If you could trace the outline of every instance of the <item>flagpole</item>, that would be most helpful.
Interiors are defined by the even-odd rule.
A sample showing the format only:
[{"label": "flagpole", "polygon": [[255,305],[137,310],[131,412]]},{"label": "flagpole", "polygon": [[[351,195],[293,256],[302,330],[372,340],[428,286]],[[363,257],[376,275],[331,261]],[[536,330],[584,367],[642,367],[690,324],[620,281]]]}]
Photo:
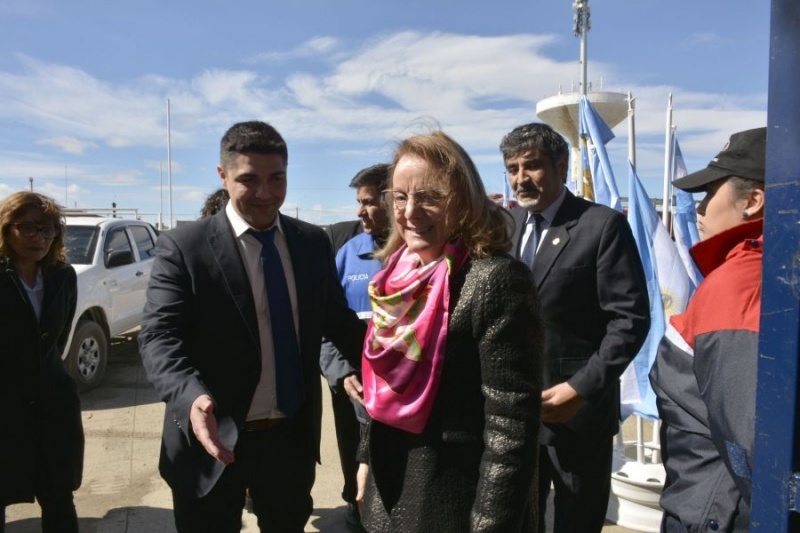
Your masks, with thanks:
[{"label": "flagpole", "polygon": [[[590,28],[590,11],[588,5],[588,0],[575,0],[573,6],[575,26],[574,27],[574,35],[580,37],[580,59],[581,69],[580,88],[581,96],[586,97],[587,92],[588,32]],[[579,157],[580,183],[576,188],[576,195],[580,197],[587,197],[586,191],[587,185],[585,177],[586,170],[584,166],[583,156]],[[579,145],[580,153],[584,155],[586,148],[586,140],[585,135],[579,135]]]},{"label": "flagpole", "polygon": [[636,158],[635,135],[634,101],[635,99],[629,91],[628,96],[628,156],[632,167],[636,172]]},{"label": "flagpole", "polygon": [[[635,124],[634,99],[629,91],[628,96],[628,156],[631,167],[635,173],[636,170],[635,137]],[[639,464],[645,464],[644,427],[643,418],[634,412],[636,427],[636,459]],[[629,191],[629,197],[633,192]]]},{"label": "flagpole", "polygon": [[[676,159],[677,155],[676,151],[677,135],[677,127],[673,125],[670,132],[670,166],[669,183],[671,184],[675,176],[677,161]],[[670,224],[668,227],[670,236],[673,237],[674,235],[674,224]]]},{"label": "flagpole", "polygon": [[158,228],[160,231],[164,229],[163,222],[163,163],[159,160],[159,166],[160,186],[159,190],[160,190],[159,218],[159,226]]},{"label": "flagpole", "polygon": [[664,179],[662,201],[662,222],[669,228],[668,220],[670,201],[669,191],[670,181],[671,151],[672,113],[672,93],[669,93],[666,117],[665,148]]},{"label": "flagpole", "polygon": [[172,179],[171,152],[171,123],[170,100],[168,97],[167,102],[167,141],[168,187],[169,213],[169,229],[173,229],[173,212]]}]

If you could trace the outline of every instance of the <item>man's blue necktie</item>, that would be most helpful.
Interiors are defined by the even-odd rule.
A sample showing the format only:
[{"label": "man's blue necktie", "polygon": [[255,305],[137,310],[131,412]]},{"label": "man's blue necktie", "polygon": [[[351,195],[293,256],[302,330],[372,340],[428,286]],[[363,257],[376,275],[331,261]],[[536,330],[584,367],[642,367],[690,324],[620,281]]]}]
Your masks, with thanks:
[{"label": "man's blue necktie", "polygon": [[533,229],[529,235],[521,255],[520,260],[533,269],[535,257],[542,231],[542,222],[544,221],[544,217],[538,213],[534,213],[529,218],[528,223],[533,222]]},{"label": "man's blue necktie", "polygon": [[270,315],[274,350],[276,391],[278,406],[281,412],[290,418],[298,411],[304,399],[303,373],[287,282],[279,253],[274,242],[277,226],[267,231],[248,230],[261,244],[261,260]]}]

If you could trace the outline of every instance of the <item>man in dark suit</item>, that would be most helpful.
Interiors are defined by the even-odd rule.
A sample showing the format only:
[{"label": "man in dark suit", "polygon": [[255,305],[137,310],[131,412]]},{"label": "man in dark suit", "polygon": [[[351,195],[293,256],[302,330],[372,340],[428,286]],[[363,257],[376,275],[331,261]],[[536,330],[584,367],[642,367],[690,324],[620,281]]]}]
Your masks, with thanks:
[{"label": "man in dark suit", "polygon": [[545,320],[546,354],[543,375],[539,468],[540,530],[544,531],[545,506],[552,482],[555,489],[554,532],[559,533],[600,532],[603,525],[609,497],[613,438],[619,427],[619,377],[641,347],[649,329],[649,304],[642,265],[633,237],[625,217],[612,209],[575,197],[565,187],[568,164],[568,145],[561,136],[545,124],[527,124],[514,129],[503,138],[501,147],[510,185],[520,206],[512,210],[516,226],[514,249],[516,256],[531,266]]},{"label": "man in dark suit", "polygon": [[226,533],[240,530],[245,490],[248,486],[261,531],[302,532],[314,506],[310,495],[319,454],[321,423],[321,389],[319,377],[319,351],[323,333],[351,360],[358,361],[366,327],[349,308],[337,279],[330,243],[321,229],[278,213],[286,194],[288,152],[284,140],[273,127],[260,121],[234,124],[222,138],[218,172],[231,201],[215,215],[160,235],[139,340],[146,373],[166,405],[159,470],[172,490],[177,531]]}]

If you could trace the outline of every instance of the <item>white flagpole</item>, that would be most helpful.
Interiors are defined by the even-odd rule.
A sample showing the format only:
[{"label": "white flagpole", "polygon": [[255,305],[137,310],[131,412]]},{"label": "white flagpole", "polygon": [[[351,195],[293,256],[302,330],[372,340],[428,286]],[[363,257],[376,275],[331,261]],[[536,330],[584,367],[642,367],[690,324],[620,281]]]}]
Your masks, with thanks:
[{"label": "white flagpole", "polygon": [[172,178],[171,155],[171,124],[170,101],[168,97],[167,102],[167,134],[168,178],[168,188],[169,210],[169,229],[173,229],[173,210],[172,187]]},{"label": "white flagpole", "polygon": [[670,170],[672,158],[671,153],[672,112],[672,93],[669,94],[666,117],[665,150],[664,177],[662,201],[662,222],[669,228],[668,220],[670,201],[669,187],[670,185]]},{"label": "white flagpole", "polygon": [[[588,32],[590,28],[590,11],[588,5],[588,0],[575,0],[573,6],[575,26],[574,27],[574,35],[580,37],[580,64],[581,68],[580,77],[580,90],[581,96],[587,97],[588,89],[587,85],[588,69]],[[579,147],[580,151],[579,162],[579,171],[580,169],[579,181],[576,185],[576,196],[585,197],[585,170],[583,158],[584,149],[586,146],[586,137],[583,135],[579,135]]]},{"label": "white flagpole", "polygon": [[[669,181],[670,185],[675,176],[676,167],[677,163],[677,152],[676,148],[677,142],[677,127],[673,125],[671,129],[670,142],[670,172]],[[674,224],[669,224],[669,233],[671,237],[674,237]],[[672,196],[670,193],[670,197]]]},{"label": "white flagpole", "polygon": [[[629,91],[628,96],[628,155],[631,165],[635,172],[636,166],[635,143],[635,124],[634,99]],[[642,417],[634,414],[636,425],[636,448],[637,462],[641,464],[645,464],[644,441],[644,427]],[[633,192],[629,191],[629,197]]]},{"label": "white flagpole", "polygon": [[160,185],[160,193],[159,216],[159,229],[160,231],[164,229],[163,222],[163,216],[162,218],[163,212],[163,165],[161,161],[159,163]]},{"label": "white flagpole", "polygon": [[[636,158],[635,135],[634,98],[629,91],[628,96],[628,155],[631,165],[635,172],[636,166]],[[629,195],[630,197],[630,190]]]}]

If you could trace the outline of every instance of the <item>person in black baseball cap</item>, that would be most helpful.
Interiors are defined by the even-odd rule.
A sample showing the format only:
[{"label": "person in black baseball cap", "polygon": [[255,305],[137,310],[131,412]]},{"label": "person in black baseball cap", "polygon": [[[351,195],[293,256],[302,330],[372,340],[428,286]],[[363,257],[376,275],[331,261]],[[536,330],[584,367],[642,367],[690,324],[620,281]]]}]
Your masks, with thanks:
[{"label": "person in black baseball cap", "polygon": [[698,224],[703,239],[691,248],[691,255],[704,278],[690,300],[684,313],[672,316],[650,373],[661,421],[661,449],[667,479],[659,502],[664,511],[661,532],[707,531],[728,532],[746,530],[749,524],[755,424],[756,387],[762,270],[766,127],[734,133],[720,152],[704,169],[674,181],[675,186],[686,191],[707,193],[697,208]]},{"label": "person in black baseball cap", "polygon": [[766,128],[757,128],[736,133],[731,136],[722,149],[709,163],[706,168],[675,180],[673,184],[680,189],[690,192],[706,192],[706,196],[697,207],[699,229],[705,239],[724,231],[742,222],[763,217],[766,140]]},{"label": "person in black baseball cap", "polygon": [[708,184],[720,179],[733,176],[754,180],[763,183],[765,171],[766,129],[762,127],[744,131],[733,134],[716,157],[711,160],[706,168],[678,179],[673,182],[676,187],[689,192],[702,192]]}]

